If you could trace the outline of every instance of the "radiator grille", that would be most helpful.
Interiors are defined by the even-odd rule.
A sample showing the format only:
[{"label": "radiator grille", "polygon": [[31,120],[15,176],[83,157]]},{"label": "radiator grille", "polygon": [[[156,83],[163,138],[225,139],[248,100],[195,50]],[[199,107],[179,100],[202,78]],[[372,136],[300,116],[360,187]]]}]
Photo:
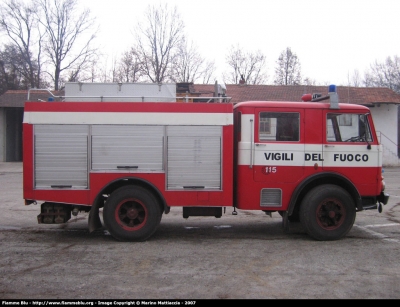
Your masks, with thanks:
[{"label": "radiator grille", "polygon": [[282,190],[280,189],[262,189],[261,191],[260,206],[263,207],[281,207],[282,205]]}]

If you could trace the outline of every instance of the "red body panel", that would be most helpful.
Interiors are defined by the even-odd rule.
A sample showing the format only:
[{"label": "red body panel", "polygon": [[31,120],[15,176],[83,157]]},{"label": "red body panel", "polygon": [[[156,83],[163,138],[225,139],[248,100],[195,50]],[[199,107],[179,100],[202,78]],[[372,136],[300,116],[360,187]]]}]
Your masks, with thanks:
[{"label": "red body panel", "polygon": [[[213,190],[198,191],[166,190],[166,172],[143,172],[136,171],[126,172],[122,171],[110,172],[89,171],[89,189],[34,189],[34,124],[24,123],[23,137],[24,141],[23,172],[23,198],[29,200],[55,202],[91,206],[99,193],[112,182],[128,178],[135,178],[147,182],[159,191],[164,198],[168,206],[233,206],[233,157],[232,153],[233,141],[233,124],[223,126],[222,135],[223,142],[221,147],[222,151],[222,189],[217,191]],[[216,113],[227,114],[228,119],[233,113],[231,104],[156,103],[125,103],[111,102],[104,103],[94,102],[58,102],[54,103],[44,102],[27,102],[25,106],[25,112],[49,112],[49,117],[52,112],[98,112],[134,113],[138,112],[153,113]]]},{"label": "red body panel", "polygon": [[[75,189],[34,189],[34,137],[33,124],[24,122],[23,129],[24,148],[23,155],[23,197],[28,200],[38,200],[91,206],[99,193],[112,182],[122,179],[131,178],[136,178],[149,183],[160,192],[168,206],[210,206],[227,207],[235,205],[240,209],[255,210],[286,210],[296,188],[310,177],[325,172],[334,173],[346,179],[354,185],[361,196],[375,196],[380,194],[381,167],[347,167],[325,166],[322,158],[319,162],[318,157],[322,157],[325,150],[324,145],[332,145],[326,143],[324,139],[325,130],[323,122],[327,111],[332,112],[327,104],[320,104],[316,109],[314,103],[306,102],[293,103],[279,102],[272,103],[254,102],[237,103],[234,111],[231,104],[160,103],[78,102],[27,102],[25,106],[25,112],[50,112],[64,113],[78,112],[100,113],[104,112],[133,113],[139,112],[148,113],[175,113],[215,113],[224,114],[229,117],[238,112],[244,115],[253,116],[260,110],[295,110],[300,113],[301,127],[299,141],[295,144],[304,157],[304,151],[301,146],[309,144],[313,146],[310,156],[314,158],[316,163],[293,166],[280,165],[275,167],[274,172],[265,172],[268,165],[237,163],[240,158],[236,157],[238,142],[234,143],[234,125],[230,124],[223,126],[222,139],[222,167],[221,190],[198,191],[166,190],[166,172],[144,172],[134,171],[102,172],[89,170],[89,188],[81,190]],[[282,190],[282,207],[260,207],[261,190],[269,187]],[[343,104],[340,108],[341,113],[353,110],[369,112],[366,107]],[[254,129],[251,141],[255,144],[269,144],[261,141],[257,133],[257,129]],[[371,145],[379,146],[372,121],[371,123],[374,142]],[[285,152],[278,157],[287,155],[288,161],[292,157],[290,152]],[[258,127],[259,123],[256,115],[254,121],[254,126]],[[290,142],[282,142],[282,146],[290,146]],[[239,142],[243,140],[243,135],[238,135]]]}]

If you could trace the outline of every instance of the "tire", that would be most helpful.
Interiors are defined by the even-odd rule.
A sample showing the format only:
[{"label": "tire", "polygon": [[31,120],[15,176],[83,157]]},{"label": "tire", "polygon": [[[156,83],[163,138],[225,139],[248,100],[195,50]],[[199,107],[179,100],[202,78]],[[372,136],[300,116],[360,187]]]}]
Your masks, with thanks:
[{"label": "tire", "polygon": [[351,229],[354,223],[356,215],[356,210],[354,202],[349,193],[339,186],[327,184],[316,187],[311,190],[304,198],[301,204],[300,211],[300,222],[310,236],[317,240],[324,241],[337,240],[345,236]]},{"label": "tire", "polygon": [[107,229],[114,238],[120,241],[145,241],[155,232],[161,220],[162,214],[161,209],[155,197],[147,190],[141,187],[135,186],[124,186],[113,192],[107,200],[104,206],[103,213],[104,223]]},{"label": "tire", "polygon": [[291,216],[288,216],[288,218],[289,222],[293,223],[297,223],[300,222],[299,213],[294,212]]}]

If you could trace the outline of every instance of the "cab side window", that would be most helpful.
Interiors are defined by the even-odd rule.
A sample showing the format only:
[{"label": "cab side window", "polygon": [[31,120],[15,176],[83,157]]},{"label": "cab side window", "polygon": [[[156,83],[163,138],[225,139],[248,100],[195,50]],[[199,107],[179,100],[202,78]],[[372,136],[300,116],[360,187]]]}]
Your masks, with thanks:
[{"label": "cab side window", "polygon": [[300,129],[299,126],[300,122],[299,117],[300,117],[299,113],[272,112],[259,112],[259,141],[283,141],[281,142],[289,141],[299,141],[299,133]]}]

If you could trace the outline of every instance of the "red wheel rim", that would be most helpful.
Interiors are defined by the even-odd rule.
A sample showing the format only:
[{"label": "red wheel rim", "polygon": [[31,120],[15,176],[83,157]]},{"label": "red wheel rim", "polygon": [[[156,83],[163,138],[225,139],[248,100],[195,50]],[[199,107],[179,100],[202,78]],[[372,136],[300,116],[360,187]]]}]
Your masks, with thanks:
[{"label": "red wheel rim", "polygon": [[135,231],[141,228],[146,224],[148,213],[146,208],[141,201],[131,198],[133,199],[126,199],[120,202],[117,206],[115,212],[115,218],[117,222],[124,230],[131,231]]},{"label": "red wheel rim", "polygon": [[318,225],[327,230],[333,230],[339,228],[343,223],[345,219],[346,215],[346,211],[344,206],[341,202],[336,199],[331,198],[323,200],[317,207],[316,216]]}]

